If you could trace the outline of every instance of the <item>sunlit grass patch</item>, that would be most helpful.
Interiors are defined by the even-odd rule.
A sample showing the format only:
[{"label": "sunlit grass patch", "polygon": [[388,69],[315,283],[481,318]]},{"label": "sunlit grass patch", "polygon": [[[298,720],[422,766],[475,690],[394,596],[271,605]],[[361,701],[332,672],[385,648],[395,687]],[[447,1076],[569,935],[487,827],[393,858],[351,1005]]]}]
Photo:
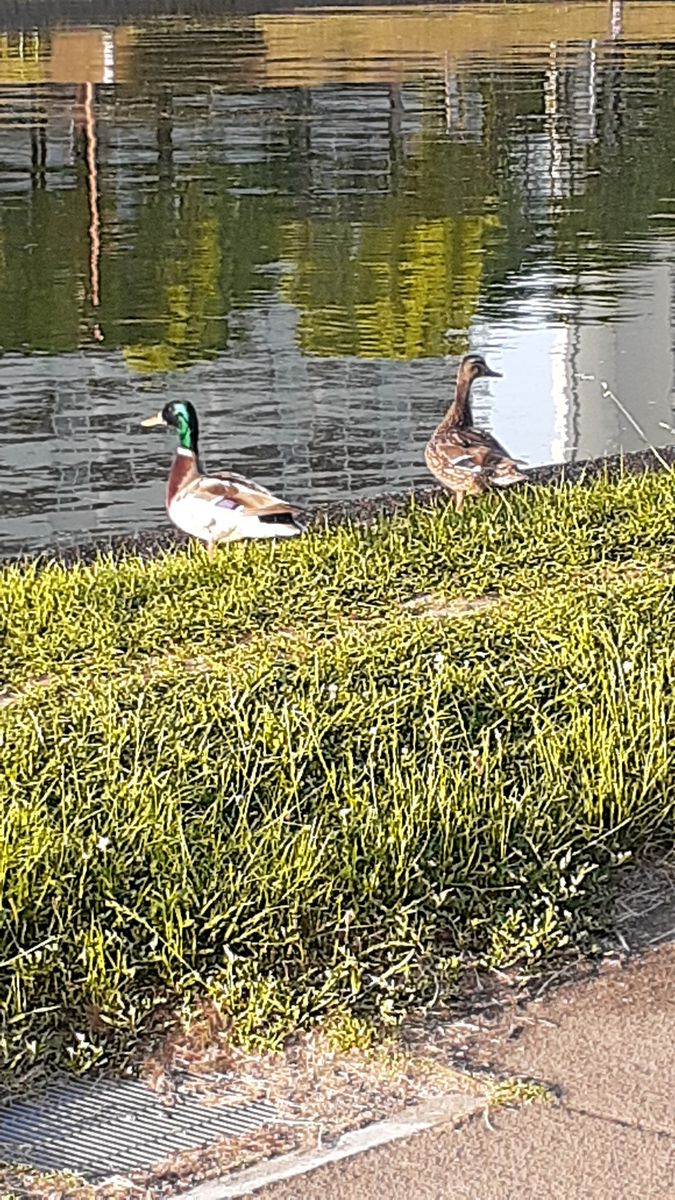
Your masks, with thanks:
[{"label": "sunlit grass patch", "polygon": [[433,590],[450,599],[520,588],[537,588],[595,564],[643,561],[675,551],[675,484],[671,475],[658,474],[612,480],[601,479],[588,487],[527,488],[507,496],[489,496],[458,517],[450,507],[415,508],[369,527],[344,528],[276,544],[238,543],[222,551],[211,565],[200,547],[169,552],[148,563],[132,556],[118,562],[104,555],[92,565],[69,568],[59,565],[6,567],[0,574],[0,660],[3,678],[10,681],[87,662],[106,668],[126,657],[184,646],[232,645],[243,635],[284,625],[328,624],[343,615],[362,618],[387,613],[419,592]]},{"label": "sunlit grass patch", "polygon": [[275,547],[234,547],[210,566],[201,551],[178,551],[151,562],[102,560],[89,567],[6,570],[0,584],[9,619],[6,648],[11,699],[1,710],[0,855],[3,1046],[10,1069],[23,1069],[36,1059],[80,1067],[111,1056],[120,1060],[146,1030],[202,996],[212,1000],[246,1042],[275,1044],[291,1029],[334,1014],[344,1028],[396,1017],[449,992],[463,964],[536,961],[587,935],[606,903],[608,883],[626,855],[672,842],[674,611],[671,561],[673,486],[670,476],[647,476],[583,489],[537,491],[473,506],[466,520],[448,511],[416,510],[369,530],[348,528]]}]

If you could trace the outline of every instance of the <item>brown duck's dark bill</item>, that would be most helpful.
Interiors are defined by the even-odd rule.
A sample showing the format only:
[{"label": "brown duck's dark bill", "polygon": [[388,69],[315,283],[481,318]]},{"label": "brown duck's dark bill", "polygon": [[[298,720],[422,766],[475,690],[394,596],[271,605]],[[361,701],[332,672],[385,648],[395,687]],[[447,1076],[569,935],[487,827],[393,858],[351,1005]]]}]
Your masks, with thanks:
[{"label": "brown duck's dark bill", "polygon": [[500,378],[502,377],[502,373],[488,367],[484,373],[485,376],[489,377]]},{"label": "brown duck's dark bill", "polygon": [[160,413],[141,420],[141,426],[147,427],[161,425],[165,425],[166,423]]}]

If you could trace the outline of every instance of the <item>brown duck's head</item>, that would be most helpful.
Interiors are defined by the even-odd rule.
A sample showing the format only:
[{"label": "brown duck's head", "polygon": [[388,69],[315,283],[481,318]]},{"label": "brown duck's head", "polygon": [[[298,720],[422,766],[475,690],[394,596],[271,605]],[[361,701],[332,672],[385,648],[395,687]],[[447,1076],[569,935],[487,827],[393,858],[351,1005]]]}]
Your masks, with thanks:
[{"label": "brown duck's head", "polygon": [[483,356],[477,353],[469,353],[462,358],[459,368],[458,377],[464,381],[471,383],[476,379],[481,378],[501,378],[501,373],[490,368],[486,362]]}]

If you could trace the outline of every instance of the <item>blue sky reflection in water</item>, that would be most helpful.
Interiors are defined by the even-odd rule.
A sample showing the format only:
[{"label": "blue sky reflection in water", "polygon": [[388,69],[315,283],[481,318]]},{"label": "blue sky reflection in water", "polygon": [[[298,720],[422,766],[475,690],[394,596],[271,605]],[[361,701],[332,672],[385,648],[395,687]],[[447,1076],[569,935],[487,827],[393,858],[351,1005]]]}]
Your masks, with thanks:
[{"label": "blue sky reflection in water", "polygon": [[[475,4],[260,12],[212,5],[117,3],[83,5],[25,5],[22,27],[0,28],[0,554],[164,524],[163,491],[174,441],[139,429],[139,420],[173,397],[193,397],[202,415],[204,448],[213,465],[233,466],[307,505],[339,496],[375,493],[426,481],[422,446],[446,405],[458,355],[479,348],[505,378],[476,389],[476,413],[515,453],[534,464],[640,447],[640,438],[600,388],[605,379],[655,443],[671,441],[675,329],[675,3]],[[449,325],[458,331],[448,361],[442,334]]]}]

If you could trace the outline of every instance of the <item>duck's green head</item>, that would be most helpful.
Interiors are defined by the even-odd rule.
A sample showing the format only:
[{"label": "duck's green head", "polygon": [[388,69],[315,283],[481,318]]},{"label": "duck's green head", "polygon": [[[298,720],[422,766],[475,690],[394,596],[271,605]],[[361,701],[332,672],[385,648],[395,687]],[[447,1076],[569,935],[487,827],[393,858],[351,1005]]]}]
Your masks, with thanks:
[{"label": "duck's green head", "polygon": [[147,418],[141,422],[143,426],[149,426],[162,425],[174,427],[177,431],[180,445],[183,449],[190,451],[196,455],[198,450],[198,421],[194,406],[188,401],[173,401],[165,405],[157,415]]}]

